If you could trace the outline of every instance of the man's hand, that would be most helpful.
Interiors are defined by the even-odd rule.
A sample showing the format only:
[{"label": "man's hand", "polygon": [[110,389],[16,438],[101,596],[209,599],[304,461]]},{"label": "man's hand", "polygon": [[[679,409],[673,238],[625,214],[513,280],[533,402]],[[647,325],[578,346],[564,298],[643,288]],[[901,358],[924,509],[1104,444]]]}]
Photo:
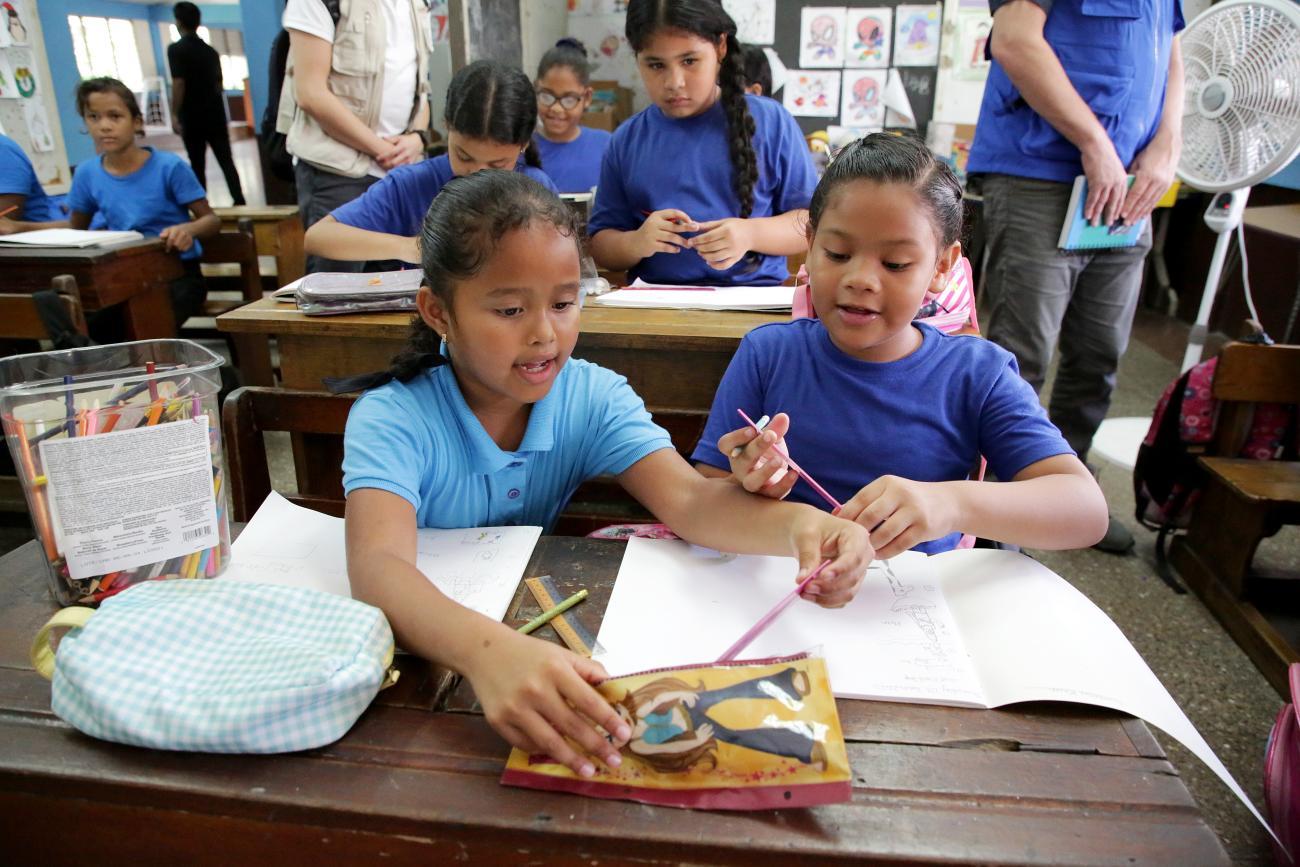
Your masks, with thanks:
[{"label": "man's hand", "polygon": [[1157,135],[1134,159],[1130,170],[1135,179],[1124,200],[1120,215],[1126,223],[1131,225],[1149,216],[1158,202],[1173,182],[1180,153],[1176,137]]},{"label": "man's hand", "polygon": [[1084,212],[1085,218],[1093,225],[1112,225],[1119,216],[1128,191],[1126,170],[1120,160],[1113,144],[1108,138],[1101,138],[1081,151],[1082,163],[1088,186],[1088,191]]}]

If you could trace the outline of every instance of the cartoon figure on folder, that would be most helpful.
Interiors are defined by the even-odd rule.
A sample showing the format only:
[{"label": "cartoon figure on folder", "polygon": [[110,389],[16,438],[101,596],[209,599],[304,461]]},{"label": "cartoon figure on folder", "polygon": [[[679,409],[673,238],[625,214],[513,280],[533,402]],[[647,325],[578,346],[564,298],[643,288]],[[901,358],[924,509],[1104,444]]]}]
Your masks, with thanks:
[{"label": "cartoon figure on folder", "polygon": [[716,754],[718,741],[763,753],[794,759],[804,764],[826,766],[825,744],[813,737],[812,725],[796,723],[741,729],[728,728],[709,716],[709,710],[725,701],[743,699],[781,702],[786,708],[799,709],[810,688],[807,672],[790,667],[768,677],[755,678],[717,689],[705,690],[702,683],[694,687],[679,678],[666,677],[655,680],[629,693],[615,704],[615,709],[633,730],[624,750],[662,773],[683,773],[706,760],[712,769],[718,766]]}]

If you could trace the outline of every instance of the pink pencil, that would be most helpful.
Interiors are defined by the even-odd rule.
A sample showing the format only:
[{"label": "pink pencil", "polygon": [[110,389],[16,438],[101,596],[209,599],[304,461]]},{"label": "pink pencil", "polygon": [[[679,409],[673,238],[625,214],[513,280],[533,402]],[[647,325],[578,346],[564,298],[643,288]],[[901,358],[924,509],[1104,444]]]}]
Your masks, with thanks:
[{"label": "pink pencil", "polygon": [[731,661],[768,627],[799,595],[812,580],[818,576],[832,561],[828,559],[823,561],[802,581],[788,595],[783,598],[768,612],[760,619],[718,658],[717,662],[722,663]]},{"label": "pink pencil", "polygon": [[[774,446],[776,451],[787,463],[790,469],[803,479],[837,511],[843,506],[795,462],[780,444]],[[757,433],[761,435],[762,430],[743,410],[738,408],[738,412],[744,421]]]}]

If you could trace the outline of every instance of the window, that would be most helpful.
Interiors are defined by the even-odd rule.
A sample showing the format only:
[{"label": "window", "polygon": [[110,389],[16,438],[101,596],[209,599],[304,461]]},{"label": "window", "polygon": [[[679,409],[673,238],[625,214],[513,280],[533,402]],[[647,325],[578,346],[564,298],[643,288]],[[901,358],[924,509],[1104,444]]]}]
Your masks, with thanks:
[{"label": "window", "polygon": [[130,20],[71,15],[68,19],[79,74],[83,78],[106,76],[117,78],[133,91],[141,91],[145,85],[133,26]]},{"label": "window", "polygon": [[[223,82],[223,89],[229,91],[243,91],[244,81],[249,75],[247,59],[245,57],[241,31],[234,29],[212,28],[202,25],[197,30],[198,36],[213,47],[219,53]],[[174,25],[166,25],[166,34],[172,43],[180,39],[180,34]]]}]

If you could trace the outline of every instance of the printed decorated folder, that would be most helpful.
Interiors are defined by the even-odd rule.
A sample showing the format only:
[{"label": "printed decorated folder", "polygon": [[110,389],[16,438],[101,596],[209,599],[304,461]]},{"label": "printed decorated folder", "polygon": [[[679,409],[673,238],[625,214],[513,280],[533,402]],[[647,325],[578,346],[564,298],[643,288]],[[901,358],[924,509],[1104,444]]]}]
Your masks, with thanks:
[{"label": "printed decorated folder", "polygon": [[597,761],[595,777],[583,778],[544,755],[532,755],[513,749],[502,778],[502,784],[668,806],[708,809],[751,810],[809,806],[847,801],[851,795],[851,769],[823,658],[802,654],[788,657],[652,670],[608,680],[596,687],[632,729],[632,737],[621,751],[623,762],[618,768],[607,768]]},{"label": "printed decorated folder", "polygon": [[[1084,218],[1084,210],[1087,198],[1087,182],[1085,176],[1081,175],[1075,179],[1065,219],[1058,241],[1058,248],[1068,251],[1122,248],[1135,246],[1140,241],[1146,222],[1145,218],[1131,225],[1118,221],[1111,225],[1093,225]],[[1134,177],[1129,175],[1127,184],[1132,185]]]}]

